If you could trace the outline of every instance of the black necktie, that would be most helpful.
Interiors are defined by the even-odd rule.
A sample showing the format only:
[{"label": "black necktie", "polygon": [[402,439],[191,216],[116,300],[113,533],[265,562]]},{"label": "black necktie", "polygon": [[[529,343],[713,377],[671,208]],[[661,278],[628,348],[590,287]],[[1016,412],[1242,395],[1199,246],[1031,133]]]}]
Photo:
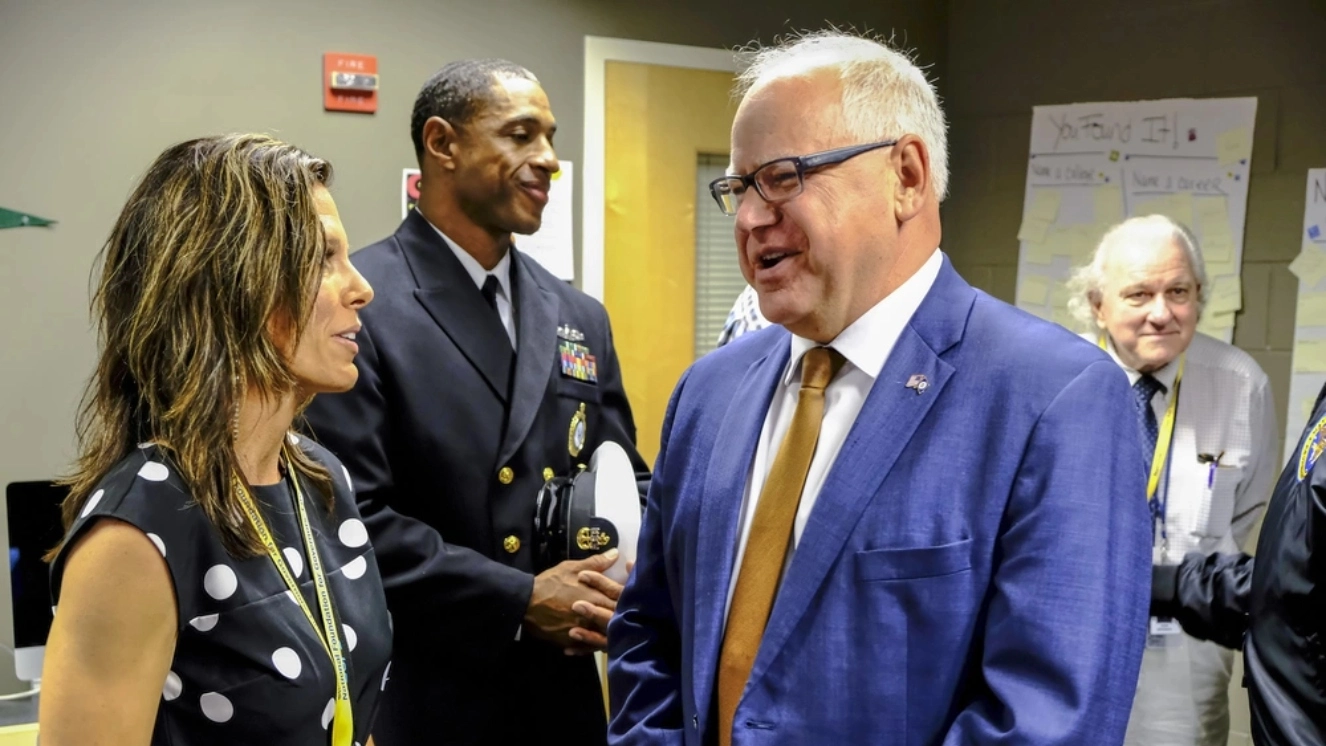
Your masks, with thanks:
[{"label": "black necktie", "polygon": [[499,281],[496,276],[489,274],[485,280],[481,290],[482,294],[484,298],[493,310],[497,310],[496,298],[500,285]]}]

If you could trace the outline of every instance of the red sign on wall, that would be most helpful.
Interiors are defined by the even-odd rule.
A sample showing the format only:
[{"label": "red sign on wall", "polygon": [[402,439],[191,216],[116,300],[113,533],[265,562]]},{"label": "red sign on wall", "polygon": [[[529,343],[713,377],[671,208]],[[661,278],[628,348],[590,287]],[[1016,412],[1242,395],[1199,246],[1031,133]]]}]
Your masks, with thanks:
[{"label": "red sign on wall", "polygon": [[325,53],[323,57],[324,110],[369,113],[376,113],[378,80],[376,56],[334,53]]},{"label": "red sign on wall", "polygon": [[402,195],[402,221],[408,216],[409,211],[416,208],[420,193],[421,174],[419,169],[407,168],[403,170]]}]

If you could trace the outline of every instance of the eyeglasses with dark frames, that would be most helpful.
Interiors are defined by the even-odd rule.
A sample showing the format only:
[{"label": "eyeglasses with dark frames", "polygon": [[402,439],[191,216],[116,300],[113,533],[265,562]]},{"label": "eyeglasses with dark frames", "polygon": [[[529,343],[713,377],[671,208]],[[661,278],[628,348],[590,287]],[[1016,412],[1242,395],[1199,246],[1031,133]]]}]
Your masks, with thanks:
[{"label": "eyeglasses with dark frames", "polygon": [[776,159],[763,164],[747,175],[729,175],[713,180],[709,186],[713,197],[725,215],[734,216],[747,189],[754,187],[763,200],[771,204],[785,202],[799,195],[804,189],[804,178],[806,173],[812,170],[842,163],[858,155],[897,144],[897,139],[866,144],[849,146],[803,156]]}]

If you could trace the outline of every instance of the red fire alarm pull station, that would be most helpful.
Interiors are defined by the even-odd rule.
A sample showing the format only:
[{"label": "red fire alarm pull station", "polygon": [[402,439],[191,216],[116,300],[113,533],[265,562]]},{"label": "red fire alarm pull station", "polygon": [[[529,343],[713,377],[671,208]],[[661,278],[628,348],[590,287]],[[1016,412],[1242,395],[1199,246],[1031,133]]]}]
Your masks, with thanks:
[{"label": "red fire alarm pull station", "polygon": [[330,111],[344,111],[366,113],[376,113],[378,84],[376,56],[333,53],[324,53],[323,61],[324,109]]}]

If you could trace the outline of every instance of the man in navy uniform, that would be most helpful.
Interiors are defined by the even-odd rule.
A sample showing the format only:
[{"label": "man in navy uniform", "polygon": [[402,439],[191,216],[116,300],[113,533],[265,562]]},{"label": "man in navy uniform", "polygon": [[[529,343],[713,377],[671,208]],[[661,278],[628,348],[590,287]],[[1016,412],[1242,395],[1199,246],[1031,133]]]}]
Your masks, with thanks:
[{"label": "man in navy uniform", "polygon": [[649,471],[635,449],[635,429],[603,305],[551,275],[513,245],[513,235],[536,232],[559,164],[552,145],[556,126],[545,92],[529,70],[502,60],[469,60],[450,63],[425,84],[415,102],[410,130],[422,172],[419,202],[393,235],[354,254],[355,265],[373,283],[378,299],[357,335],[359,382],[349,394],[317,398],[307,413],[313,431],[348,467],[383,576],[394,624],[394,660],[374,735],[377,746],[428,744],[604,743],[606,725],[601,686],[591,652],[606,643],[602,633],[621,587],[601,574],[613,561],[611,555],[539,567],[532,535],[536,496],[546,480],[575,473],[603,441],[616,441],[630,453],[642,491],[648,487]]},{"label": "man in navy uniform", "polygon": [[1256,746],[1317,746],[1326,742],[1326,657],[1323,653],[1326,623],[1321,611],[1326,605],[1326,459],[1326,386],[1319,394],[1311,417],[1275,487],[1259,534],[1255,560],[1246,554],[1188,554],[1181,563],[1154,567],[1151,614],[1178,620],[1187,634],[1232,648],[1243,647],[1246,685],[1249,693],[1252,737]]}]

